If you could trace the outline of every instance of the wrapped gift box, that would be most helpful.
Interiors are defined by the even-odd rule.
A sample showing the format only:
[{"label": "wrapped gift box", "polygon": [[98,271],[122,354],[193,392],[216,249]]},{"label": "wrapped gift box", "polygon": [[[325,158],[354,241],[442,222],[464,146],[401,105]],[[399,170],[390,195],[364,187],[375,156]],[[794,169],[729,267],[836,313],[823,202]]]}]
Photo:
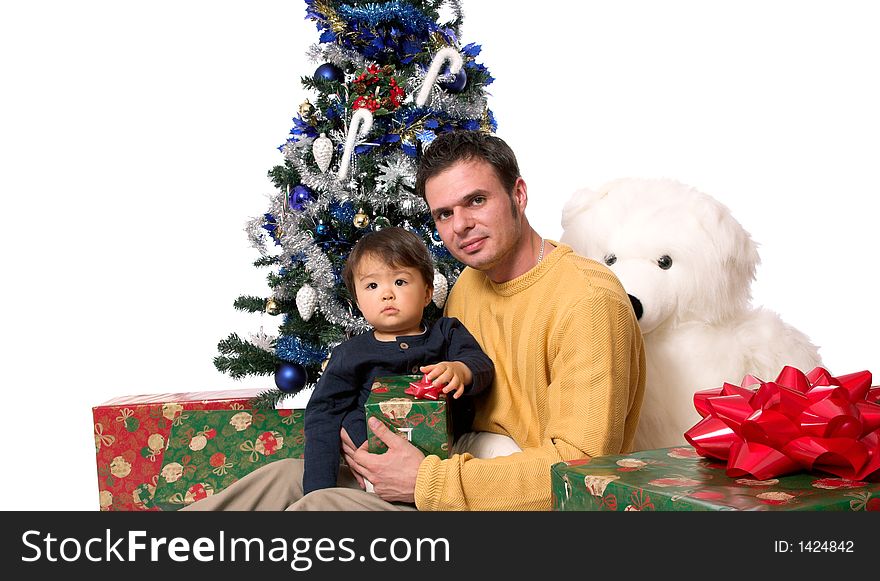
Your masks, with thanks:
[{"label": "wrapped gift box", "polygon": [[[448,458],[452,440],[452,425],[448,413],[448,403],[444,394],[440,394],[439,399],[420,399],[404,392],[411,384],[420,381],[422,375],[403,375],[376,378],[365,406],[366,417],[375,417],[407,439],[427,455],[436,455],[443,459]],[[382,453],[388,449],[368,428],[368,450],[374,453]]]},{"label": "wrapped gift box", "polygon": [[880,482],[847,480],[828,474],[805,472],[763,480],[748,478],[732,478],[725,475],[725,462],[702,458],[691,446],[646,451],[625,455],[596,457],[591,460],[556,463],[551,468],[551,481],[554,511],[616,511],[639,510],[672,511],[709,511],[732,510],[763,511],[839,511],[880,510]]},{"label": "wrapped gift box", "polygon": [[254,388],[237,390],[139,395],[117,397],[93,407],[94,430],[100,510],[154,510],[153,497],[162,460],[172,425],[183,421],[190,410],[211,409],[242,410],[251,407],[249,401],[262,391]]},{"label": "wrapped gift box", "polygon": [[218,492],[249,473],[274,461],[286,458],[302,458],[305,440],[303,431],[304,410],[281,409],[257,410],[236,410],[193,411],[173,426],[155,492],[154,503],[160,510],[175,510]]}]

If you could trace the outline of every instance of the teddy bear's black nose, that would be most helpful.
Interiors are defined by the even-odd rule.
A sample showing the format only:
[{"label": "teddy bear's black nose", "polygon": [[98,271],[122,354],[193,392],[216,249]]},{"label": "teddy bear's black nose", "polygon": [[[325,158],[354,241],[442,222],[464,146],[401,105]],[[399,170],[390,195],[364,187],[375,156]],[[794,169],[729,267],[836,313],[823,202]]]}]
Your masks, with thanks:
[{"label": "teddy bear's black nose", "polygon": [[628,294],[629,299],[633,307],[637,320],[640,320],[643,314],[643,308],[641,303],[638,298],[632,295]]}]

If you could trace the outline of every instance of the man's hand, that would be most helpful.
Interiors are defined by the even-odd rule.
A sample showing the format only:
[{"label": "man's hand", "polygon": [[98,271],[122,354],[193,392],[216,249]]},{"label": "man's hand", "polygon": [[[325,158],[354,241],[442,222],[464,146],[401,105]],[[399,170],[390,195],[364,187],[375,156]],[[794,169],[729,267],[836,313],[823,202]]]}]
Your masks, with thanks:
[{"label": "man's hand", "polygon": [[446,394],[455,391],[452,397],[458,399],[464,392],[465,386],[471,383],[473,379],[472,371],[463,363],[458,361],[445,361],[420,367],[420,371],[426,375],[427,380],[431,381],[434,386],[446,383],[442,390]]},{"label": "man's hand", "polygon": [[379,420],[372,417],[368,420],[369,427],[378,438],[388,446],[388,450],[383,454],[372,454],[367,451],[367,441],[357,449],[345,430],[341,431],[343,453],[346,462],[354,474],[360,486],[364,489],[364,477],[373,484],[375,493],[381,498],[389,502],[400,502],[415,503],[414,495],[419,466],[424,458],[424,454],[406,440],[393,432]]}]

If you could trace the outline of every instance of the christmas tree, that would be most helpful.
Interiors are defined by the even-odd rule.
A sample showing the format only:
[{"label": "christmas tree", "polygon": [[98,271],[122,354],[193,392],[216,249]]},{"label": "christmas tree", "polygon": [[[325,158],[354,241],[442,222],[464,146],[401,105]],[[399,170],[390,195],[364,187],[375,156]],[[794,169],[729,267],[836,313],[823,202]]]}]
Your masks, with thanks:
[{"label": "christmas tree", "polygon": [[[269,297],[241,296],[233,303],[236,309],[282,317],[277,336],[267,335],[262,329],[247,340],[234,333],[219,343],[215,366],[235,379],[249,375],[274,375],[276,389],[267,389],[254,404],[271,408],[288,395],[315,385],[334,346],[369,328],[341,280],[341,270],[352,247],[365,232],[398,225],[419,234],[430,249],[435,263],[434,296],[424,315],[429,322],[441,315],[448,288],[454,283],[462,267],[443,246],[424,201],[413,193],[418,156],[438,134],[458,129],[496,131],[495,119],[487,105],[486,87],[493,81],[486,67],[476,61],[481,46],[475,44],[459,45],[462,12],[459,2],[444,0],[393,0],[385,2],[306,0],[306,18],[315,21],[320,36],[307,55],[319,67],[301,80],[307,99],[299,106],[289,138],[280,148],[284,162],[268,172],[276,189],[268,209],[246,226],[250,241],[261,254],[254,266],[268,268]],[[441,11],[450,15],[442,22]]]}]

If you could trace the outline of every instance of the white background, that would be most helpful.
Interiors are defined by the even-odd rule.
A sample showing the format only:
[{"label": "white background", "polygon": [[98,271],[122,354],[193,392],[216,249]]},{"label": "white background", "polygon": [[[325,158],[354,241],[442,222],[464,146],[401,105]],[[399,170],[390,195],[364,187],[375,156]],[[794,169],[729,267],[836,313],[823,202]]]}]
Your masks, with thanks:
[{"label": "white background", "polygon": [[[277,151],[305,94],[299,79],[315,70],[303,55],[317,37],[313,24],[303,19],[305,3],[295,0],[242,3],[219,1],[36,1],[4,3],[0,13],[0,176],[3,268],[0,384],[4,401],[4,473],[0,480],[0,509],[98,509],[91,406],[124,394],[211,390],[271,384],[271,377],[236,382],[215,371],[216,342],[234,330],[244,336],[278,324],[271,317],[238,313],[230,305],[239,294],[265,294],[265,272],[257,270],[243,228],[248,219],[263,212],[272,187],[265,173],[282,159]],[[481,59],[496,77],[490,102],[499,120],[499,134],[517,151],[530,194],[529,217],[543,236],[559,238],[561,207],[573,190],[625,176],[670,177],[691,184],[725,203],[759,244],[763,262],[753,286],[754,303],[773,309],[812,338],[831,372],[880,371],[876,218],[880,140],[877,16],[866,2],[547,2],[464,0],[463,41],[483,44]]]}]

